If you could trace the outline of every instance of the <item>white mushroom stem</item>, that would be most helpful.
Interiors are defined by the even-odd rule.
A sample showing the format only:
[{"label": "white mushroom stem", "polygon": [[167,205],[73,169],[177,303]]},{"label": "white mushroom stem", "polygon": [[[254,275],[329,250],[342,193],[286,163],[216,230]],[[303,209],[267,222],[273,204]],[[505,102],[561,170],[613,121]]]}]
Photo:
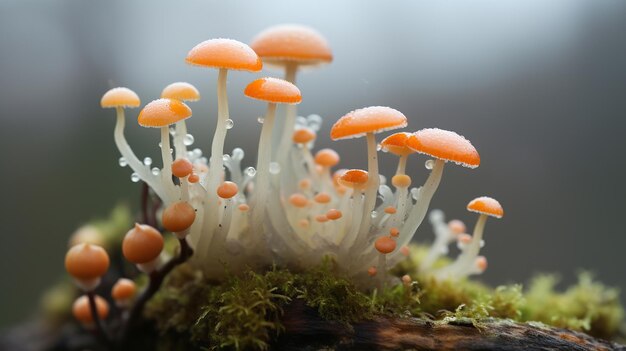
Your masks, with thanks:
[{"label": "white mushroom stem", "polygon": [[217,196],[212,192],[219,184],[223,166],[223,150],[226,134],[228,130],[226,126],[229,115],[229,109],[228,105],[226,83],[227,85],[227,69],[220,69],[219,72],[217,88],[218,104],[218,116],[216,129],[213,138],[210,159],[210,166],[208,176],[205,180],[203,186],[204,184],[213,198]]},{"label": "white mushroom stem", "polygon": [[[277,153],[276,161],[283,167],[286,163],[288,154],[292,148],[292,135],[294,131],[295,123],[297,112],[297,105],[285,105],[285,120],[283,126],[281,138]],[[298,67],[297,63],[287,63],[285,67],[285,80],[295,85],[296,79],[296,74]]]},{"label": "white mushroom stem", "polygon": [[387,279],[387,265],[386,254],[380,253],[379,252],[378,265],[378,272],[380,272],[380,287],[383,288],[385,287]]},{"label": "white mushroom stem", "polygon": [[168,199],[164,199],[166,205],[170,203],[174,198],[178,198],[173,194],[176,190],[172,180],[172,156],[170,148],[169,130],[169,126],[165,126],[160,128],[161,132],[161,151],[163,166],[161,173],[162,182],[168,195]]},{"label": "white mushroom stem", "polygon": [[141,162],[134,153],[128,144],[124,136],[125,122],[124,110],[121,106],[116,108],[117,116],[114,132],[114,139],[117,147],[122,156],[126,161],[131,169],[138,174],[141,179],[148,184],[159,197],[165,202],[167,198],[163,185],[159,182],[157,177],[153,176],[150,172],[150,169]]},{"label": "white mushroom stem", "polygon": [[256,180],[256,184],[255,205],[253,211],[253,228],[261,229],[269,192],[269,168],[271,160],[271,141],[276,109],[276,103],[269,103],[263,124],[259,141]]},{"label": "white mushroom stem", "polygon": [[183,120],[176,123],[174,139],[174,149],[175,147],[176,158],[187,158],[187,148],[184,142],[187,132],[186,122]]},{"label": "white mushroom stem", "polygon": [[420,226],[425,216],[432,198],[440,183],[443,171],[446,162],[437,158],[429,176],[419,192],[419,198],[417,203],[412,208],[407,219],[402,227],[398,241],[398,246],[403,247],[409,243],[418,227]]},{"label": "white mushroom stem", "polygon": [[396,174],[397,175],[405,174],[406,165],[407,163],[408,155],[403,155],[401,156],[400,156],[397,169]]},{"label": "white mushroom stem", "polygon": [[375,207],[378,187],[379,187],[379,181],[378,162],[375,137],[373,133],[366,133],[368,157],[368,182],[365,190],[365,194],[363,210],[363,220],[359,232],[359,236],[364,236],[369,232],[371,220],[371,213]]},{"label": "white mushroom stem", "polygon": [[452,274],[465,273],[466,270],[470,270],[474,264],[480,250],[481,246],[482,239],[487,218],[487,215],[483,214],[480,214],[474,229],[472,240],[465,250],[460,254],[456,261],[452,265],[452,269],[451,267]]}]

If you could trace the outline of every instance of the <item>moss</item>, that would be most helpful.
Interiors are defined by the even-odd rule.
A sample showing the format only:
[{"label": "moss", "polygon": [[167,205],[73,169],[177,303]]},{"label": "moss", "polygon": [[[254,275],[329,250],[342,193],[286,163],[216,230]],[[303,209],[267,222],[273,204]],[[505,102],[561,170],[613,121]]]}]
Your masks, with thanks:
[{"label": "moss", "polygon": [[[226,348],[237,349],[267,349],[272,341],[283,329],[281,322],[284,305],[297,300],[316,310],[322,318],[347,325],[372,318],[380,314],[426,318],[445,323],[471,323],[479,329],[483,318],[499,318],[538,323],[584,331],[594,336],[609,338],[616,334],[623,319],[623,308],[619,303],[617,291],[593,281],[588,274],[581,274],[578,284],[561,293],[555,290],[557,280],[552,275],[535,278],[526,291],[519,285],[500,286],[494,289],[475,281],[463,280],[458,282],[438,281],[430,277],[420,277],[407,287],[399,283],[380,291],[363,292],[335,271],[332,261],[327,262],[308,271],[296,273],[275,266],[263,273],[248,271],[239,276],[232,276],[219,285],[204,280],[201,274],[187,265],[181,266],[167,279],[163,288],[148,305],[145,316],[156,321],[163,338],[174,337],[172,343],[181,338],[208,349]],[[410,262],[405,262],[392,270],[398,275],[407,273],[416,276],[417,264],[414,260],[423,249],[412,249],[415,254]],[[180,345],[181,350],[190,345]],[[170,348],[177,349],[179,343]]]}]

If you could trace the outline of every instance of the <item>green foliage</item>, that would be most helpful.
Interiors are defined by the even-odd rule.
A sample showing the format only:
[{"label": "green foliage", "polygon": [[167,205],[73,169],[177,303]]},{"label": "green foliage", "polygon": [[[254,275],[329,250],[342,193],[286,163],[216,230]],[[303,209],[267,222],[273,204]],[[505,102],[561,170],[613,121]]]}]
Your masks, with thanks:
[{"label": "green foliage", "polygon": [[577,284],[560,293],[555,290],[558,280],[555,276],[549,275],[538,276],[532,281],[528,290],[525,295],[526,303],[521,309],[522,313],[521,319],[527,321],[538,321],[554,326],[583,331],[591,335],[608,339],[615,335],[619,329],[624,317],[624,310],[620,303],[617,289],[610,288],[598,282],[593,281],[591,274],[584,272],[579,275]]}]

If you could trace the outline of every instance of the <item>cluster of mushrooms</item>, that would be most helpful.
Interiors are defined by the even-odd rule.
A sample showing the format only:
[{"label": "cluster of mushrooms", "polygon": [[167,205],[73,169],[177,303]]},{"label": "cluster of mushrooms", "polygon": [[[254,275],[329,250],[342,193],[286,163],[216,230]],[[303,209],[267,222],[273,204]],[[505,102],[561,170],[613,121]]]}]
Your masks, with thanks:
[{"label": "cluster of mushrooms", "polygon": [[[434,128],[391,134],[377,144],[375,134],[406,127],[407,119],[402,113],[389,107],[375,106],[357,109],[341,117],[332,127],[330,137],[334,140],[364,137],[367,144],[367,169],[336,169],[341,157],[332,149],[313,150],[322,119],[318,116],[298,117],[296,107],[303,97],[295,84],[297,72],[302,68],[319,66],[332,61],[332,53],[325,39],[316,30],[298,25],[279,25],[261,32],[249,45],[231,39],[213,39],[202,42],[189,51],[185,62],[200,67],[217,69],[217,122],[209,158],[205,157],[200,149],[188,149],[195,139],[187,131],[185,120],[193,115],[188,103],[200,100],[200,92],[189,83],[177,82],[164,88],[160,97],[144,106],[137,117],[140,126],[160,129],[162,168],[153,167],[150,157],[139,160],[124,137],[125,109],[141,106],[139,96],[127,88],[114,88],[104,94],[100,106],[117,110],[114,140],[121,154],[120,165],[132,168],[131,181],[144,181],[163,204],[156,225],[136,224],[124,237],[122,249],[125,258],[150,277],[148,285],[139,295],[133,281],[121,278],[110,293],[130,325],[137,318],[144,304],[158,289],[165,276],[178,264],[187,261],[211,280],[223,279],[226,273],[223,262],[234,275],[250,267],[260,269],[274,263],[288,268],[303,269],[319,264],[323,258],[330,257],[341,272],[365,288],[393,283],[386,273],[388,269],[410,254],[408,245],[426,215],[430,201],[439,185],[445,164],[449,162],[469,168],[479,167],[480,155],[468,140],[454,132]],[[472,236],[465,234],[465,226],[456,220],[446,224],[441,213],[430,214],[437,238],[421,270],[439,279],[457,279],[484,271],[487,261],[479,255],[486,216],[502,217],[504,211],[497,201],[487,196],[470,201],[467,209],[480,215]],[[270,77],[254,80],[244,89],[244,96],[267,103],[267,111],[262,119],[256,167],[241,168],[244,151],[237,147],[229,154],[224,154],[224,142],[228,131],[234,124],[228,113],[227,78],[229,71],[259,72],[264,65],[284,70],[284,80]],[[82,242],[71,247],[66,256],[66,268],[86,294],[74,304],[74,316],[85,325],[101,329],[109,308],[106,300],[93,293],[109,266],[109,259],[104,249],[92,243]],[[414,154],[426,154],[425,168],[431,172],[422,187],[412,187],[412,178],[406,174],[408,157]],[[379,172],[378,157],[381,151],[398,156],[398,167],[389,184]],[[456,239],[462,252],[453,263],[445,267],[433,268],[435,262]],[[161,230],[173,233],[179,242],[177,254],[169,259],[163,252],[164,241]],[[412,278],[405,276],[402,280],[406,284]]]}]

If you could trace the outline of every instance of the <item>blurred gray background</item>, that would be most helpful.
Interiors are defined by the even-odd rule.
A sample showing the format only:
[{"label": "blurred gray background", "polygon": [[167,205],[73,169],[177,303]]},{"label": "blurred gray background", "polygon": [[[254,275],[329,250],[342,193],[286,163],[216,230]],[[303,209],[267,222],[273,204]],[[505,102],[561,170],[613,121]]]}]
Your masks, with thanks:
[{"label": "blurred gray background", "polygon": [[[579,269],[590,269],[604,282],[626,289],[625,251],[626,142],[626,1],[535,0],[531,1],[482,0],[478,1],[264,1],[52,1],[4,0],[0,2],[0,141],[2,198],[0,248],[0,326],[23,320],[35,311],[41,290],[64,274],[63,261],[67,238],[77,226],[92,218],[103,216],[121,199],[138,208],[140,186],[129,181],[129,171],[116,166],[119,155],[113,144],[114,111],[99,109],[100,96],[113,84],[131,87],[145,103],[157,97],[164,85],[181,80],[197,85],[205,99],[192,105],[194,116],[189,123],[197,145],[207,151],[216,119],[215,71],[187,66],[183,60],[188,50],[202,40],[225,36],[246,42],[269,25],[290,22],[313,26],[328,38],[337,59],[330,66],[298,76],[304,99],[298,110],[303,114],[317,113],[327,118],[317,146],[337,148],[344,156],[344,167],[366,167],[364,140],[329,142],[327,134],[334,120],[352,109],[370,105],[389,105],[407,114],[411,131],[431,126],[454,130],[470,139],[482,155],[482,166],[475,170],[449,166],[432,206],[473,225],[475,218],[464,210],[468,200],[480,195],[492,195],[504,205],[506,218],[487,224],[485,255],[489,258],[489,270],[480,278],[490,283],[525,282],[536,271],[558,272],[570,283]],[[226,151],[241,145],[247,152],[247,163],[253,164],[263,104],[245,98],[241,91],[250,80],[276,71],[257,74],[235,72],[229,76],[231,115],[236,127],[229,132]],[[137,154],[158,159],[158,132],[130,124],[127,135]],[[409,170],[421,183],[425,176],[424,157],[410,159]],[[396,158],[384,154],[382,168],[390,175],[395,169]],[[432,235],[428,224],[419,229],[418,240],[429,241]]]}]

